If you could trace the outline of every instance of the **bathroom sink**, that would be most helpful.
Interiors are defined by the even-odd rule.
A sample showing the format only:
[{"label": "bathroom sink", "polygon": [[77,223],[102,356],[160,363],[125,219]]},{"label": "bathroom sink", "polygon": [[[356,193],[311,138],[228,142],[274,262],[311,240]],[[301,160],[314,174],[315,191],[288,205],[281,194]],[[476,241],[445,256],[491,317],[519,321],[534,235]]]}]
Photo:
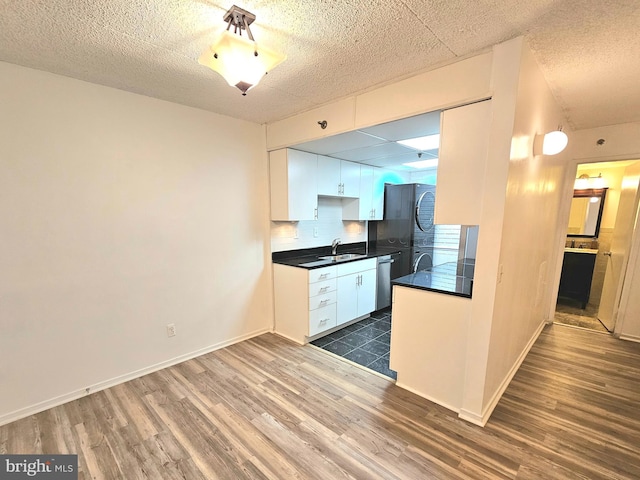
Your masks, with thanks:
[{"label": "bathroom sink", "polygon": [[329,260],[333,262],[337,262],[356,259],[359,258],[364,258],[368,255],[365,254],[351,253],[344,253],[342,254],[323,256],[318,257],[323,260]]}]

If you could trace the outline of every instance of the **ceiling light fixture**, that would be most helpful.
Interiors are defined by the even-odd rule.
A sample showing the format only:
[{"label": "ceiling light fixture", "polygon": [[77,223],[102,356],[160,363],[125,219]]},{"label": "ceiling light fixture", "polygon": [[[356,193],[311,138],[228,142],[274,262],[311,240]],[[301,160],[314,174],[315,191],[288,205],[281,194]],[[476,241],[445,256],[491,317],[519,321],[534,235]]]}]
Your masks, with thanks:
[{"label": "ceiling light fixture", "polygon": [[554,155],[563,151],[566,147],[568,143],[568,137],[562,130],[562,126],[558,126],[558,130],[547,133],[543,135],[535,135],[534,142],[533,155]]},{"label": "ceiling light fixture", "polygon": [[601,173],[596,177],[592,177],[587,174],[583,174],[576,178],[574,185],[574,189],[578,190],[593,189],[601,189],[606,188],[606,182]]},{"label": "ceiling light fixture", "polygon": [[398,140],[397,143],[414,149],[423,151],[437,149],[439,148],[440,138],[439,134],[425,136],[403,140]]},{"label": "ceiling light fixture", "polygon": [[[234,5],[226,13],[223,17],[224,21],[228,23],[227,28],[221,35],[216,42],[204,51],[197,62],[210,68],[220,74],[230,86],[236,86],[245,96],[247,91],[257,85],[261,79],[266,73],[285,60],[286,56],[269,49],[256,43],[250,30],[249,26],[256,19],[255,15]],[[244,29],[247,34],[248,38],[241,36]],[[233,33],[229,32],[232,25],[234,28]]]},{"label": "ceiling light fixture", "polygon": [[415,162],[403,163],[404,166],[406,166],[418,169],[423,169],[435,167],[438,165],[438,158],[431,158],[431,159],[416,161]]}]

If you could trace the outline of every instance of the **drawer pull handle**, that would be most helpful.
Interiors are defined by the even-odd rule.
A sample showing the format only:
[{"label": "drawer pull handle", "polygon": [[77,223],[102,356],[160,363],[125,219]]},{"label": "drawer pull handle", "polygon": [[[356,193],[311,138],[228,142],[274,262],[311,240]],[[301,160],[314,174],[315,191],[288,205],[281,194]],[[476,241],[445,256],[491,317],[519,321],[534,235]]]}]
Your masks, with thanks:
[{"label": "drawer pull handle", "polygon": [[326,304],[329,300],[330,299],[325,299],[321,301],[320,300],[320,304]]},{"label": "drawer pull handle", "polygon": [[319,291],[324,292],[330,288],[329,286],[326,286],[319,289],[321,290]]},{"label": "drawer pull handle", "polygon": [[320,278],[324,278],[330,275],[328,274],[330,273],[324,273],[320,275]]},{"label": "drawer pull handle", "polygon": [[327,322],[330,319],[326,318],[321,320],[320,319],[319,324],[323,324]]}]

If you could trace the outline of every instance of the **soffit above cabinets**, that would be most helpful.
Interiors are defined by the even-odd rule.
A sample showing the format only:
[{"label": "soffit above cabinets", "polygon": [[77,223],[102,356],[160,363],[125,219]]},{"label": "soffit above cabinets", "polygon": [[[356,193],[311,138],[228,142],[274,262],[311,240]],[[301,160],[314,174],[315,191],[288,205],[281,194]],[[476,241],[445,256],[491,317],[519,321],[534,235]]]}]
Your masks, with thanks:
[{"label": "soffit above cabinets", "polygon": [[440,128],[440,111],[435,111],[358,130],[295,145],[294,149],[374,166],[407,171],[414,171],[413,167],[408,167],[401,165],[404,163],[438,157],[438,149],[421,151],[398,144],[397,141],[437,134]]}]

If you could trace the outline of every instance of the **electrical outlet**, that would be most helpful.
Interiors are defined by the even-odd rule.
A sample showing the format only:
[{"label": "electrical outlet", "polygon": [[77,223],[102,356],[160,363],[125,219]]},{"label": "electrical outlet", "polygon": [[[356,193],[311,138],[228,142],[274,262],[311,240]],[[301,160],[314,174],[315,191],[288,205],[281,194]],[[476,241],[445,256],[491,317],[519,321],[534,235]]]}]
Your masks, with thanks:
[{"label": "electrical outlet", "polygon": [[176,329],[175,324],[167,324],[166,328],[167,334],[168,337],[172,337],[176,335]]},{"label": "electrical outlet", "polygon": [[314,227],[313,230],[313,235],[316,239],[318,236],[318,227]]},{"label": "electrical outlet", "polygon": [[294,234],[293,238],[296,239],[298,239],[298,228],[294,228]]}]

